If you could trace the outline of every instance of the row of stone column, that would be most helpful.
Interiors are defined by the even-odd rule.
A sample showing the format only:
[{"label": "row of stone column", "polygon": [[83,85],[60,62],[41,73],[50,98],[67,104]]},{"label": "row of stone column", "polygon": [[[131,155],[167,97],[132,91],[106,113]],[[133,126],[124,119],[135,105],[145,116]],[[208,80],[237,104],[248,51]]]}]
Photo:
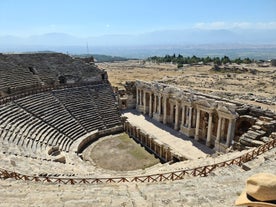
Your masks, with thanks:
[{"label": "row of stone column", "polygon": [[[154,117],[160,117],[156,120],[161,121],[166,125],[169,121],[171,125],[172,123],[175,130],[179,130],[188,136],[194,137],[196,141],[201,138],[199,133],[200,129],[200,120],[204,117],[201,117],[201,111],[208,113],[208,119],[207,136],[202,138],[204,139],[206,138],[206,145],[210,146],[212,142],[212,135],[213,127],[217,127],[217,132],[215,142],[218,143],[222,142],[222,132],[224,131],[225,121],[228,120],[228,124],[226,141],[227,142],[223,143],[230,147],[234,134],[235,118],[230,116],[225,116],[219,113],[219,118],[217,126],[213,126],[213,110],[206,108],[202,108],[196,105],[193,106],[189,103],[181,102],[181,100],[170,99],[166,94],[156,93],[136,87],[137,97],[137,109],[145,114],[148,114],[151,118],[155,114],[157,115]],[[167,104],[170,104],[168,108]],[[169,112],[166,110],[169,108]],[[194,131],[190,130],[194,128]]]},{"label": "row of stone column", "polygon": [[[151,92],[136,88],[136,102],[137,106],[142,106],[142,111],[145,115],[147,113],[152,117],[154,112],[155,113],[161,114],[162,109],[161,108],[162,105],[161,100],[162,97],[161,94],[155,94]],[[149,102],[148,107],[146,103],[147,101],[147,96],[149,97],[148,104]]]},{"label": "row of stone column", "polygon": [[147,148],[153,153],[157,156],[162,160],[166,162],[171,161],[173,160],[173,156],[174,156],[170,148],[162,143],[158,140],[152,137],[151,137],[147,134],[142,132],[138,127],[134,126],[132,126],[129,122],[125,122],[124,125],[125,132],[130,136],[132,137],[142,145]]}]

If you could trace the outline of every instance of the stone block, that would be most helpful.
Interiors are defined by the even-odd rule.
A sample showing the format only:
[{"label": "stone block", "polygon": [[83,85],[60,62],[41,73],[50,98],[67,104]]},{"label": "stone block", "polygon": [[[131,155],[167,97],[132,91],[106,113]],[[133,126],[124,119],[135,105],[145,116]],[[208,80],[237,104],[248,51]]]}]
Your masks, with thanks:
[{"label": "stone block", "polygon": [[251,128],[254,130],[260,130],[261,128],[261,126],[257,125],[253,125]]},{"label": "stone block", "polygon": [[264,142],[257,140],[252,139],[245,137],[241,137],[240,142],[242,144],[246,146],[252,147],[256,147],[260,146],[264,144]]},{"label": "stone block", "polygon": [[273,119],[269,117],[261,116],[259,118],[261,121],[268,122],[272,121]]},{"label": "stone block", "polygon": [[270,135],[270,138],[275,139],[276,139],[276,132],[272,132]]},{"label": "stone block", "polygon": [[271,141],[272,139],[268,137],[264,136],[260,138],[260,141],[262,141],[266,143]]},{"label": "stone block", "polygon": [[242,169],[246,171],[251,170],[260,166],[261,166],[264,161],[265,161],[264,158],[261,158],[259,157],[243,164],[242,167]]},{"label": "stone block", "polygon": [[258,136],[263,136],[267,133],[265,132],[267,131],[259,130],[254,131],[260,135]]},{"label": "stone block", "polygon": [[248,132],[244,134],[244,137],[255,140],[258,139],[259,135],[257,132],[253,131],[248,131]]},{"label": "stone block", "polygon": [[259,120],[254,124],[257,125],[261,126],[265,123],[264,122]]}]

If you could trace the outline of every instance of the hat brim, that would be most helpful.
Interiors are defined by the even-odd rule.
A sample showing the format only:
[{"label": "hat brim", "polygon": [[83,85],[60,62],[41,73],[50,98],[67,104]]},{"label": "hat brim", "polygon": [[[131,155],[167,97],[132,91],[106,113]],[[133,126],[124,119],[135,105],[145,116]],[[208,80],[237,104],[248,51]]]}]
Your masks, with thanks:
[{"label": "hat brim", "polygon": [[249,200],[247,196],[246,190],[245,189],[237,199],[235,203],[236,206],[249,206],[256,207],[254,206],[270,207],[276,207],[276,205],[274,204],[269,203],[265,202],[253,201]]}]

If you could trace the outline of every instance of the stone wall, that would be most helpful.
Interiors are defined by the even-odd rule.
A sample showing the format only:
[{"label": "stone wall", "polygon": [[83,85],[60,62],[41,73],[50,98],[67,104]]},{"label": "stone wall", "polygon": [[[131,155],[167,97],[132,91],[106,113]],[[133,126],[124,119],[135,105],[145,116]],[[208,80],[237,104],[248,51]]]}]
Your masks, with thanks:
[{"label": "stone wall", "polygon": [[163,143],[155,137],[151,136],[137,127],[136,126],[132,126],[128,121],[124,122],[124,129],[127,134],[143,146],[149,151],[158,157],[161,161],[166,162],[176,162],[186,160],[183,156],[180,155],[176,152],[171,149],[167,144]]},{"label": "stone wall", "polygon": [[121,126],[118,126],[103,130],[96,130],[86,134],[74,142],[70,148],[70,151],[73,152],[80,154],[84,151],[84,149],[97,140],[101,137],[107,136],[111,134],[115,134],[119,133],[123,131],[123,127]]},{"label": "stone wall", "polygon": [[125,90],[115,90],[117,91],[118,103],[119,107],[121,110],[128,109],[135,109],[136,107],[136,89],[135,82],[133,81],[126,81],[125,85],[124,83]]}]

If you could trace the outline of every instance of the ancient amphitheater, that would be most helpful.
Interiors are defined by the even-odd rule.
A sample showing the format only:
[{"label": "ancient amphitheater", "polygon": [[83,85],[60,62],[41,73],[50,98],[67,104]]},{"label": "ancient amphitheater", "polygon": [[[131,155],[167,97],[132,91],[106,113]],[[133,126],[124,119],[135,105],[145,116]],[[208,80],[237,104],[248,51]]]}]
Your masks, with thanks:
[{"label": "ancient amphitheater", "polygon": [[[95,66],[93,62],[86,61],[57,53],[38,53],[34,54],[0,54],[0,176],[1,206],[173,206],[234,206],[234,201],[243,190],[246,178],[258,172],[268,172],[276,174],[276,114],[272,111],[201,93],[182,89],[156,82],[135,81],[126,83],[126,91],[114,93],[106,72]],[[163,162],[148,168],[129,171],[115,171],[103,169],[83,159],[87,147],[106,136],[115,135],[124,131]],[[107,155],[105,159],[117,159]]]}]

